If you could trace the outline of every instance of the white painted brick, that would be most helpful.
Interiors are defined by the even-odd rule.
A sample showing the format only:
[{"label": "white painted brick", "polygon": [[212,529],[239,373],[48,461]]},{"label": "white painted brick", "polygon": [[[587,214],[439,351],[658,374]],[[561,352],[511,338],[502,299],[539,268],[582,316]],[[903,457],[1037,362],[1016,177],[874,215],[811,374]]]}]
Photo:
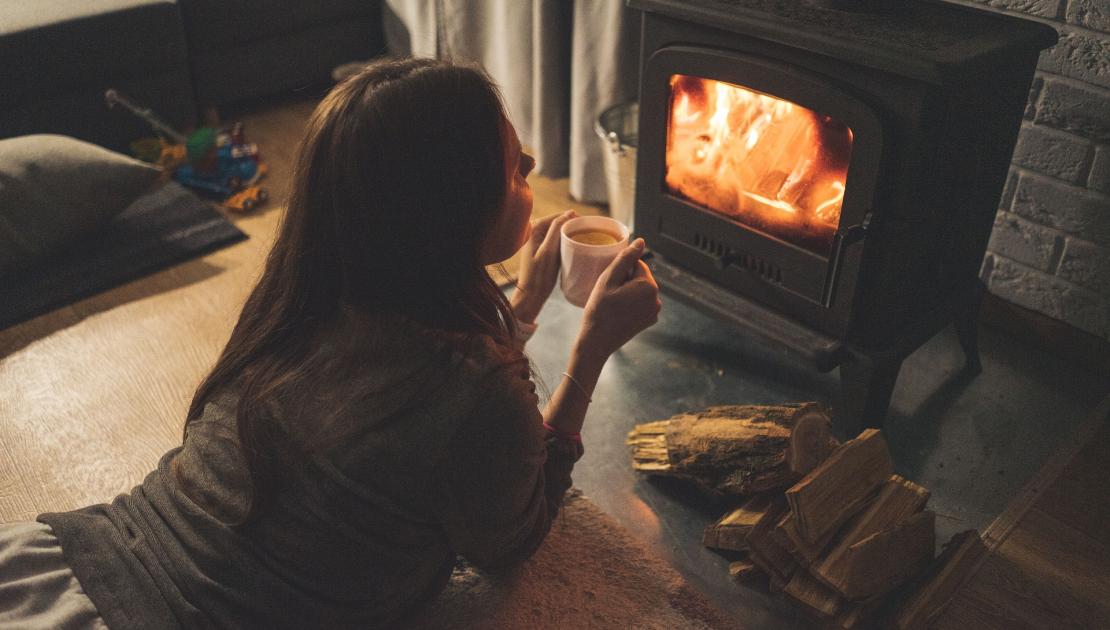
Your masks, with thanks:
[{"label": "white painted brick", "polygon": [[1104,295],[1110,296],[1110,247],[1102,246],[1083,240],[1072,237],[1067,237],[1057,275],[1059,277],[1079,285],[1086,287]]},{"label": "white painted brick", "polygon": [[1011,207],[1012,212],[1034,222],[1066,232],[1100,244],[1110,244],[1110,197],[1042,176],[1024,172],[1020,176]]},{"label": "white painted brick", "polygon": [[1110,4],[1105,0],[1070,0],[1067,7],[1066,18],[1068,22],[1096,30],[1110,33]]},{"label": "white painted brick", "polygon": [[1110,147],[1102,146],[1096,149],[1095,155],[1087,184],[1088,188],[1105,193],[1110,194]]},{"label": "white painted brick", "polygon": [[1057,44],[1041,54],[1038,65],[1039,69],[1063,75],[1103,87],[1110,87],[1110,39],[1103,34],[1064,26],[1059,29],[1059,40]]},{"label": "white painted brick", "polygon": [[1045,314],[1103,338],[1110,339],[1110,296],[1102,295],[1058,278],[1043,273],[992,253],[987,282],[988,290],[1006,300]]},{"label": "white painted brick", "polygon": [[984,5],[993,8],[1020,12],[1027,14],[1050,18],[1054,18],[1060,15],[1063,2],[1062,0],[974,0],[974,2],[960,2],[961,4]]},{"label": "white painted brick", "polygon": [[1110,93],[1080,87],[1053,80],[1046,79],[1041,91],[1041,95],[1034,120],[1038,123],[1096,140],[1110,141]]},{"label": "white painted brick", "polygon": [[1012,203],[1017,184],[1019,177],[1019,172],[1012,168],[1008,171],[998,208],[1005,209],[1009,209]]},{"label": "white painted brick", "polygon": [[1078,184],[1085,184],[1089,172],[1094,147],[1090,142],[1072,135],[1034,125],[1023,125],[1013,155],[1013,162],[1017,165]]},{"label": "white painted brick", "polygon": [[1057,231],[1021,218],[1008,212],[1001,211],[996,215],[994,226],[988,246],[988,250],[1042,271],[1049,272],[1055,268],[1059,252],[1063,246],[1063,236]]},{"label": "white painted brick", "polygon": [[1031,121],[1035,119],[1036,109],[1039,95],[1043,85],[1043,79],[1039,76],[1035,76],[1031,83],[1030,89],[1023,118]]}]

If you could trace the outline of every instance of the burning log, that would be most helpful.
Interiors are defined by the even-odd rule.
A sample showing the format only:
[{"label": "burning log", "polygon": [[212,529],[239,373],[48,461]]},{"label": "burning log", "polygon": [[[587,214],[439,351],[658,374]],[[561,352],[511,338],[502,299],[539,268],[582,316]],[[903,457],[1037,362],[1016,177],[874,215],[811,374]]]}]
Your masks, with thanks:
[{"label": "burning log", "polygon": [[847,442],[785,493],[795,515],[797,530],[802,539],[810,543],[816,543],[845,522],[893,472],[893,465],[884,439],[877,429],[867,429],[856,438]]}]

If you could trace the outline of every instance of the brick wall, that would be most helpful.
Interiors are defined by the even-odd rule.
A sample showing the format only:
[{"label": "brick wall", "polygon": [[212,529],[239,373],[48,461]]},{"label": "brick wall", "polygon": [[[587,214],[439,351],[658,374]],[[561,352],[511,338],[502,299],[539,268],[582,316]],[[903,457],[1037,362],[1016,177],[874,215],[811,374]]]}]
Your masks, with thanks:
[{"label": "brick wall", "polygon": [[1110,339],[1110,0],[949,0],[957,3],[1017,14],[1054,26],[1060,34],[1060,43],[1042,53],[992,235],[981,273],[990,291],[1001,298],[1045,314],[1106,339]]}]

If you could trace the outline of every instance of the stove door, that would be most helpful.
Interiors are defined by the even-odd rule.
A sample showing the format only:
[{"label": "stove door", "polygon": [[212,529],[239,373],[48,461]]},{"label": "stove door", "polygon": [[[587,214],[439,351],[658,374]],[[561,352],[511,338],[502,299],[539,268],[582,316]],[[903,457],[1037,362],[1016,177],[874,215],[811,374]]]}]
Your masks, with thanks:
[{"label": "stove door", "polygon": [[[675,45],[658,51],[645,62],[641,94],[635,225],[656,251],[676,263],[788,313],[799,302],[826,309],[838,308],[837,289],[853,286],[880,161],[883,130],[873,110],[824,78],[780,62],[735,52]],[[846,320],[846,313],[826,319]]]}]

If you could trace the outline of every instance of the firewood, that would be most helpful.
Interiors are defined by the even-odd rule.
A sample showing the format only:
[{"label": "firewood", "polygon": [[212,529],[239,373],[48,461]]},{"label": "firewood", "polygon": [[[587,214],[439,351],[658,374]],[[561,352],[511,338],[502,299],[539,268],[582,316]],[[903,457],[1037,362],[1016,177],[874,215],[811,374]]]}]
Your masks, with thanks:
[{"label": "firewood", "polygon": [[843,578],[837,585],[837,590],[848,599],[859,600],[888,592],[901,585],[924,570],[932,559],[935,545],[935,514],[929,510],[915,514],[893,528],[876,533],[848,547],[843,561],[847,565]]},{"label": "firewood", "polygon": [[737,509],[727,513],[716,522],[706,527],[703,534],[703,544],[709,548],[739,551],[745,551],[749,549],[746,538],[749,532],[772,506],[772,493],[762,493],[752,497]]},{"label": "firewood", "polygon": [[806,542],[816,543],[845,522],[894,471],[886,443],[879,430],[867,429],[854,439],[842,444],[823,462],[785,492],[795,517],[798,532]]},{"label": "firewood", "polygon": [[838,540],[823,558],[813,564],[810,568],[813,575],[830,587],[839,589],[846,579],[848,569],[848,553],[850,548],[871,535],[890,529],[922,510],[929,497],[929,492],[922,487],[897,475],[892,475],[883,485],[877,497],[870,501],[858,516],[848,522]]},{"label": "firewood", "polygon": [[773,579],[777,579],[785,584],[797,570],[798,565],[789,552],[778,545],[770,536],[770,531],[788,510],[785,500],[779,494],[774,500],[771,507],[757,522],[748,534],[747,539],[749,558]]},{"label": "firewood", "polygon": [[801,413],[820,409],[814,402],[777,405],[748,405],[711,407],[700,412],[679,414],[669,419],[637,425],[628,435],[627,442],[632,448],[633,467],[643,472],[689,479],[716,496],[743,496],[788,486],[800,477],[789,469],[786,455],[795,418]]},{"label": "firewood", "polygon": [[877,627],[879,613],[887,600],[881,596],[876,596],[860,602],[845,602],[836,618],[829,625],[830,630],[864,630]]},{"label": "firewood", "polygon": [[800,476],[804,476],[821,463],[839,446],[839,441],[832,435],[831,420],[827,412],[818,408],[799,412],[792,429],[787,455],[787,463],[792,472]]},{"label": "firewood", "polygon": [[802,538],[797,530],[796,521],[793,512],[789,512],[787,516],[780,524],[779,529],[790,541],[789,549],[799,564],[804,567],[808,567],[822,556],[825,550],[833,540],[836,530],[831,530],[820,540],[815,543],[811,543]]},{"label": "firewood", "polygon": [[821,583],[806,571],[796,571],[785,587],[784,592],[792,598],[802,604],[807,612],[822,620],[831,620],[837,615],[841,608],[843,601],[836,592]]},{"label": "firewood", "polygon": [[941,614],[961,585],[974,569],[987,550],[977,530],[968,530],[955,534],[945,545],[941,553],[911,587],[910,594],[898,608],[889,627],[901,630],[924,630]]},{"label": "firewood", "polygon": [[732,561],[729,565],[729,575],[735,580],[739,582],[747,582],[756,579],[764,573],[753,563],[749,560]]}]

